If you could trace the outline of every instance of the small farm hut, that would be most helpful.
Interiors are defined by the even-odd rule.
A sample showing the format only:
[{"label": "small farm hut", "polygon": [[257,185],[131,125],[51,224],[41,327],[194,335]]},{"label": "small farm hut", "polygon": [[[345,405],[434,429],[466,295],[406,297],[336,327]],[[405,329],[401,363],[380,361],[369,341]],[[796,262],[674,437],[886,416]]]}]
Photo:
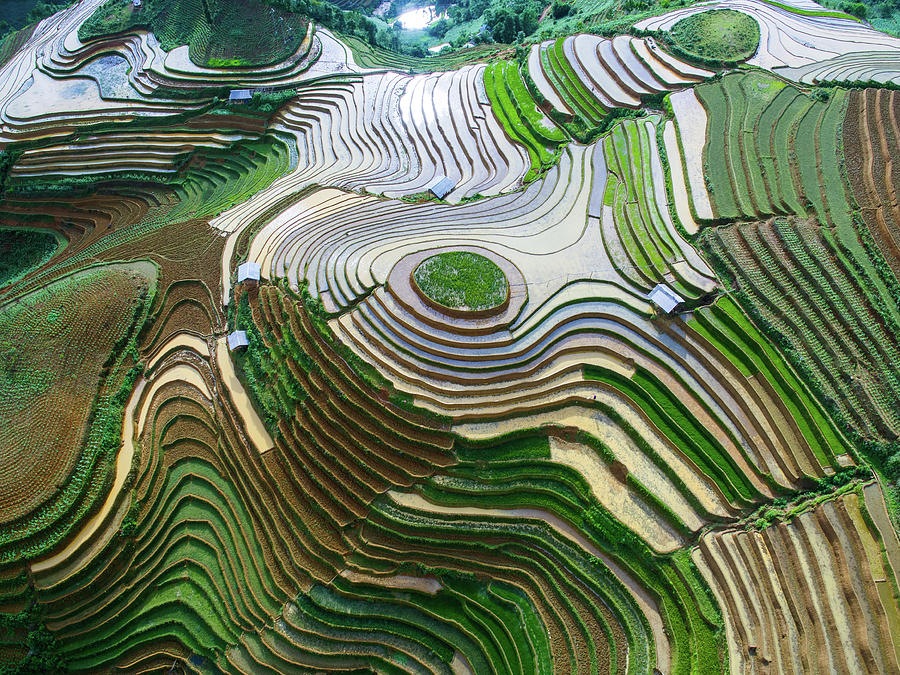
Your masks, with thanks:
[{"label": "small farm hut", "polygon": [[246,262],[238,266],[237,277],[238,283],[251,282],[259,282],[261,277],[261,269],[259,264],[255,262]]},{"label": "small farm hut", "polygon": [[249,344],[246,331],[242,330],[236,330],[229,334],[227,339],[229,351],[234,351],[238,349],[246,348]]},{"label": "small farm hut", "polygon": [[243,103],[248,101],[252,99],[252,92],[248,89],[236,89],[230,91],[229,98],[229,102],[234,103]]},{"label": "small farm hut", "polygon": [[662,284],[658,284],[653,288],[649,294],[649,300],[666,314],[672,313],[680,304],[684,302],[684,299],[666,285]]},{"label": "small farm hut", "polygon": [[448,177],[444,176],[441,176],[427,189],[439,199],[443,199],[455,186],[454,181]]}]

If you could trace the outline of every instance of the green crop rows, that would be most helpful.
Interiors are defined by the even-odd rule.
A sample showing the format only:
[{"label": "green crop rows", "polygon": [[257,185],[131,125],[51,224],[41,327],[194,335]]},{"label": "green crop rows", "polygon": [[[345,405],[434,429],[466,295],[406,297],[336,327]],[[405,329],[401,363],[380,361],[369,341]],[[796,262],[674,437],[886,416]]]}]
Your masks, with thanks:
[{"label": "green crop rows", "polygon": [[524,145],[528,151],[531,162],[531,169],[524,179],[526,183],[533,179],[542,171],[556,163],[558,156],[558,147],[568,138],[536,105],[519,73],[519,68],[516,64],[502,61],[486,66],[484,74],[485,89],[494,111],[510,138]]},{"label": "green crop rows", "polygon": [[599,126],[607,112],[600,104],[575,73],[565,56],[563,46],[566,38],[558,38],[552,45],[541,51],[541,60],[543,68],[548,78],[566,105],[570,107],[582,124],[588,128]]},{"label": "green crop rows", "polygon": [[836,261],[827,236],[815,228],[777,219],[774,224],[756,227],[733,227],[710,230],[704,239],[710,251],[736,282],[742,302],[752,306],[764,322],[781,335],[783,344],[812,377],[831,406],[837,407],[854,428],[862,435],[882,434],[897,426],[900,407],[900,383],[894,366],[900,353],[894,336],[885,328],[851,275]]}]

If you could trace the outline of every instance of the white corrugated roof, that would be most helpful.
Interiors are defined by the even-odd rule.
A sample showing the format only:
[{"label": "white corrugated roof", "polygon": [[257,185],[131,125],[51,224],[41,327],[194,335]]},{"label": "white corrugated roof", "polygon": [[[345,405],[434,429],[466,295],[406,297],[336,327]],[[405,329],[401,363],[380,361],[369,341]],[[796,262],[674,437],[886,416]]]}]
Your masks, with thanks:
[{"label": "white corrugated roof", "polygon": [[255,281],[260,281],[261,269],[259,264],[255,262],[246,262],[238,266],[237,277],[238,283],[250,280]]},{"label": "white corrugated roof", "polygon": [[238,348],[245,347],[249,344],[246,331],[240,330],[230,333],[227,340],[229,351],[233,351]]},{"label": "white corrugated roof", "polygon": [[659,284],[651,290],[648,296],[650,300],[667,314],[672,312],[680,304],[684,302],[684,299],[664,284]]},{"label": "white corrugated roof", "polygon": [[432,193],[440,199],[443,199],[445,195],[449,193],[455,186],[455,182],[447,176],[441,176],[428,188]]}]

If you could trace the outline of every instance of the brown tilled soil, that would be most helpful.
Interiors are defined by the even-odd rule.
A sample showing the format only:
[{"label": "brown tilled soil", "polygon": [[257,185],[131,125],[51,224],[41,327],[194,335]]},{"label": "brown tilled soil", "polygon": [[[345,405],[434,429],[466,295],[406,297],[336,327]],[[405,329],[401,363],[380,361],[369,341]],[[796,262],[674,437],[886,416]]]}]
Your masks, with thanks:
[{"label": "brown tilled soil", "polygon": [[221,257],[225,239],[215,234],[206,222],[196,220],[168,225],[152,231],[135,241],[111,248],[102,254],[103,258],[112,260],[145,257],[157,264],[160,270],[158,289],[150,320],[142,334],[140,348],[148,352],[179,331],[191,331],[205,336],[224,329],[224,318],[221,311],[221,293],[218,279]]},{"label": "brown tilled soil", "polygon": [[896,193],[900,187],[900,169],[896,159],[900,153],[900,92],[883,89],[867,89],[851,92],[843,130],[844,153],[847,172],[853,195],[860,209],[862,217],[891,269],[900,279],[900,207]]},{"label": "brown tilled soil", "polygon": [[[139,222],[165,205],[171,197],[162,187],[132,182],[112,181],[105,184],[93,195],[82,197],[67,195],[59,197],[13,195],[0,204],[0,216],[5,224],[39,225],[60,232],[68,241],[67,247],[48,264],[49,274],[40,269],[0,295],[18,294],[43,285],[63,274],[92,262],[149,259],[159,267],[158,289],[151,317],[141,336],[140,347],[145,354],[176,332],[187,330],[206,336],[224,328],[219,279],[220,262],[225,240],[214,232],[204,220],[195,220],[165,225],[119,243],[115,239],[117,233]],[[95,244],[102,248],[88,259],[76,260],[76,256]]]},{"label": "brown tilled soil", "polygon": [[151,282],[152,269],[145,265],[96,268],[74,275],[70,279],[9,303],[0,314],[0,320],[7,334],[16,336],[15,342],[0,343],[0,512],[6,524],[24,516],[55,494],[68,480],[90,427],[92,410],[107,373],[106,363],[115,345],[131,331],[135,310]]}]

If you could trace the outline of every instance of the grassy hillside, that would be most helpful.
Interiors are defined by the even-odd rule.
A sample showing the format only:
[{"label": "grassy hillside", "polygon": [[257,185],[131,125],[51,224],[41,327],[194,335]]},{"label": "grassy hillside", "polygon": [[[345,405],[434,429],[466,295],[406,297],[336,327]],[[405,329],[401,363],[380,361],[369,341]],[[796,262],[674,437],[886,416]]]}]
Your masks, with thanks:
[{"label": "grassy hillside", "polygon": [[270,5],[260,0],[145,0],[141,8],[116,0],[108,0],[80,27],[79,36],[84,42],[138,27],[150,30],[157,36],[163,49],[169,51],[183,45],[189,45],[191,61],[201,66],[212,67],[235,66],[260,66],[285,60],[298,49],[306,31],[306,20],[301,16]]}]

